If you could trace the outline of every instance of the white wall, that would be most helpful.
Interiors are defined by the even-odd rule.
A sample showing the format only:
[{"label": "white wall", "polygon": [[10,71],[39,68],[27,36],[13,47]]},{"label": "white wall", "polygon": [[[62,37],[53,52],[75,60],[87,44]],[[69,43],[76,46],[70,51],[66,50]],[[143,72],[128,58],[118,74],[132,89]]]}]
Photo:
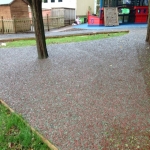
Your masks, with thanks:
[{"label": "white wall", "polygon": [[90,8],[90,12],[93,14],[95,10],[94,6],[95,8],[95,1],[93,0],[77,0],[76,15],[79,16],[87,16],[87,14]]},{"label": "white wall", "polygon": [[46,8],[49,9],[59,7],[72,8],[76,8],[76,0],[62,0],[62,2],[58,2],[58,0],[54,0],[56,1],[51,3],[51,0],[48,0],[48,3],[42,3],[42,8]]}]

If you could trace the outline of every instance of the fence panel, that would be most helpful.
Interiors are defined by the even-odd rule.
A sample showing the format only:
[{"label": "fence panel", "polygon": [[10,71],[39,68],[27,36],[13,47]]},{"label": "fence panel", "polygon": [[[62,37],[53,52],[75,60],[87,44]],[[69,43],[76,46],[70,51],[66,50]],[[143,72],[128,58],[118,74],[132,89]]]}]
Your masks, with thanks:
[{"label": "fence panel", "polygon": [[51,17],[64,17],[64,8],[52,8],[51,11]]},{"label": "fence panel", "polygon": [[[1,17],[0,22],[0,34],[7,33],[12,33],[23,32],[27,32],[34,31],[34,27],[32,21],[33,20],[29,18],[23,19],[2,19]],[[59,17],[61,16],[54,17],[48,16],[43,18],[44,25],[44,29],[49,31],[49,29],[59,28],[64,26],[64,18],[63,16]],[[56,12],[55,11],[56,15],[60,15],[58,14],[60,13]]]},{"label": "fence panel", "polygon": [[75,9],[71,8],[52,8],[51,12],[51,16],[53,17],[57,17],[60,16],[64,17],[64,26],[71,25],[75,20]]},{"label": "fence panel", "polygon": [[64,15],[65,21],[65,25],[71,25],[75,20],[75,9],[65,9],[65,17]]},{"label": "fence panel", "polygon": [[0,22],[0,33],[3,33],[3,19],[1,17]]},{"label": "fence panel", "polygon": [[31,31],[32,21],[33,20],[28,18],[26,19],[17,19],[15,20],[15,24],[16,32],[24,32]]},{"label": "fence panel", "polygon": [[64,17],[45,17],[43,18],[44,26],[45,31],[46,30],[50,29],[59,28],[64,26]]},{"label": "fence panel", "polygon": [[4,28],[4,33],[15,33],[15,31],[14,20],[12,19],[5,19],[3,20]]}]

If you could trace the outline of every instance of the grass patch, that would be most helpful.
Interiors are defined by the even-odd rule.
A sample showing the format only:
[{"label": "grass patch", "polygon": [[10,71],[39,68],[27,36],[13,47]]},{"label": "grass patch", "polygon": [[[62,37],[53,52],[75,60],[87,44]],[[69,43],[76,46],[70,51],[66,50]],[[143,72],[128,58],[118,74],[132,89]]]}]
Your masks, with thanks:
[{"label": "grass patch", "polygon": [[[76,36],[62,37],[54,38],[50,38],[46,39],[46,43],[49,44],[58,44],[62,43],[77,42],[88,41],[92,40],[96,40],[101,39],[114,37],[119,36],[121,36],[128,33],[126,32],[117,32],[119,33],[100,34],[88,35]],[[28,46],[32,46],[36,45],[36,41],[34,40],[18,40],[20,41],[7,42],[6,46],[4,47],[19,47]],[[2,47],[1,45],[0,47]]]},{"label": "grass patch", "polygon": [[21,116],[16,115],[16,114],[11,112],[4,106],[0,103],[0,150],[10,150],[8,149],[15,150],[50,150],[50,148],[45,144],[43,142],[37,134],[32,132],[30,128],[28,127],[26,122],[25,122]]}]

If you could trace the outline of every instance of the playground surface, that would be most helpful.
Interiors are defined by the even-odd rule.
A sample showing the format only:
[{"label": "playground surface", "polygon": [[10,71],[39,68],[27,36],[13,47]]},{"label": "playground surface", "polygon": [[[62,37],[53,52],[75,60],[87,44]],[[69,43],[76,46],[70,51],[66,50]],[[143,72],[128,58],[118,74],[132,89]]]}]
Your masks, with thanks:
[{"label": "playground surface", "polygon": [[[45,31],[45,36],[48,37],[52,37],[63,36],[79,34],[84,34],[96,32],[102,32],[125,31],[132,29],[134,29],[147,28],[147,24],[128,24],[116,26],[109,27],[101,26],[88,26],[88,24],[80,24],[80,25],[63,27],[58,29],[54,29],[49,31]],[[15,34],[1,34],[0,38],[0,42],[3,42],[5,40],[19,39],[23,39],[34,38],[35,36],[35,34],[33,33],[19,33]]]},{"label": "playground surface", "polygon": [[[130,32],[124,36],[92,41],[74,43],[70,43],[47,45],[49,55],[48,59],[41,60],[37,59],[36,46],[21,47],[15,48],[0,48],[0,98],[5,101],[8,105],[18,113],[22,114],[33,127],[37,129],[60,150],[94,150],[139,149],[150,150],[150,94],[150,75],[149,71],[150,65],[149,55],[150,57],[149,45],[145,42],[146,32],[146,28],[142,28],[130,29]],[[58,34],[67,34],[65,31]],[[81,32],[87,32],[85,29]],[[72,33],[73,34],[80,32],[80,31]],[[50,34],[55,34],[50,32]]]},{"label": "playground surface", "polygon": [[147,24],[122,24],[118,26],[96,26],[92,25],[94,26],[90,26],[87,24],[81,24],[73,27],[74,28],[86,29],[93,30],[110,30],[121,29],[125,29],[140,28],[146,28],[147,26]]}]

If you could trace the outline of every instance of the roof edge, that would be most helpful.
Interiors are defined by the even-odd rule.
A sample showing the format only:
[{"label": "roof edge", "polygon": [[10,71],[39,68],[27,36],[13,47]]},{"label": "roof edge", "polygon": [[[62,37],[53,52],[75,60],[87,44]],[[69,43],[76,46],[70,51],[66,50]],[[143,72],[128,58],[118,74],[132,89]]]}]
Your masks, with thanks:
[{"label": "roof edge", "polygon": [[16,0],[12,0],[10,3],[4,4],[0,4],[0,6],[12,5],[11,4]]}]

